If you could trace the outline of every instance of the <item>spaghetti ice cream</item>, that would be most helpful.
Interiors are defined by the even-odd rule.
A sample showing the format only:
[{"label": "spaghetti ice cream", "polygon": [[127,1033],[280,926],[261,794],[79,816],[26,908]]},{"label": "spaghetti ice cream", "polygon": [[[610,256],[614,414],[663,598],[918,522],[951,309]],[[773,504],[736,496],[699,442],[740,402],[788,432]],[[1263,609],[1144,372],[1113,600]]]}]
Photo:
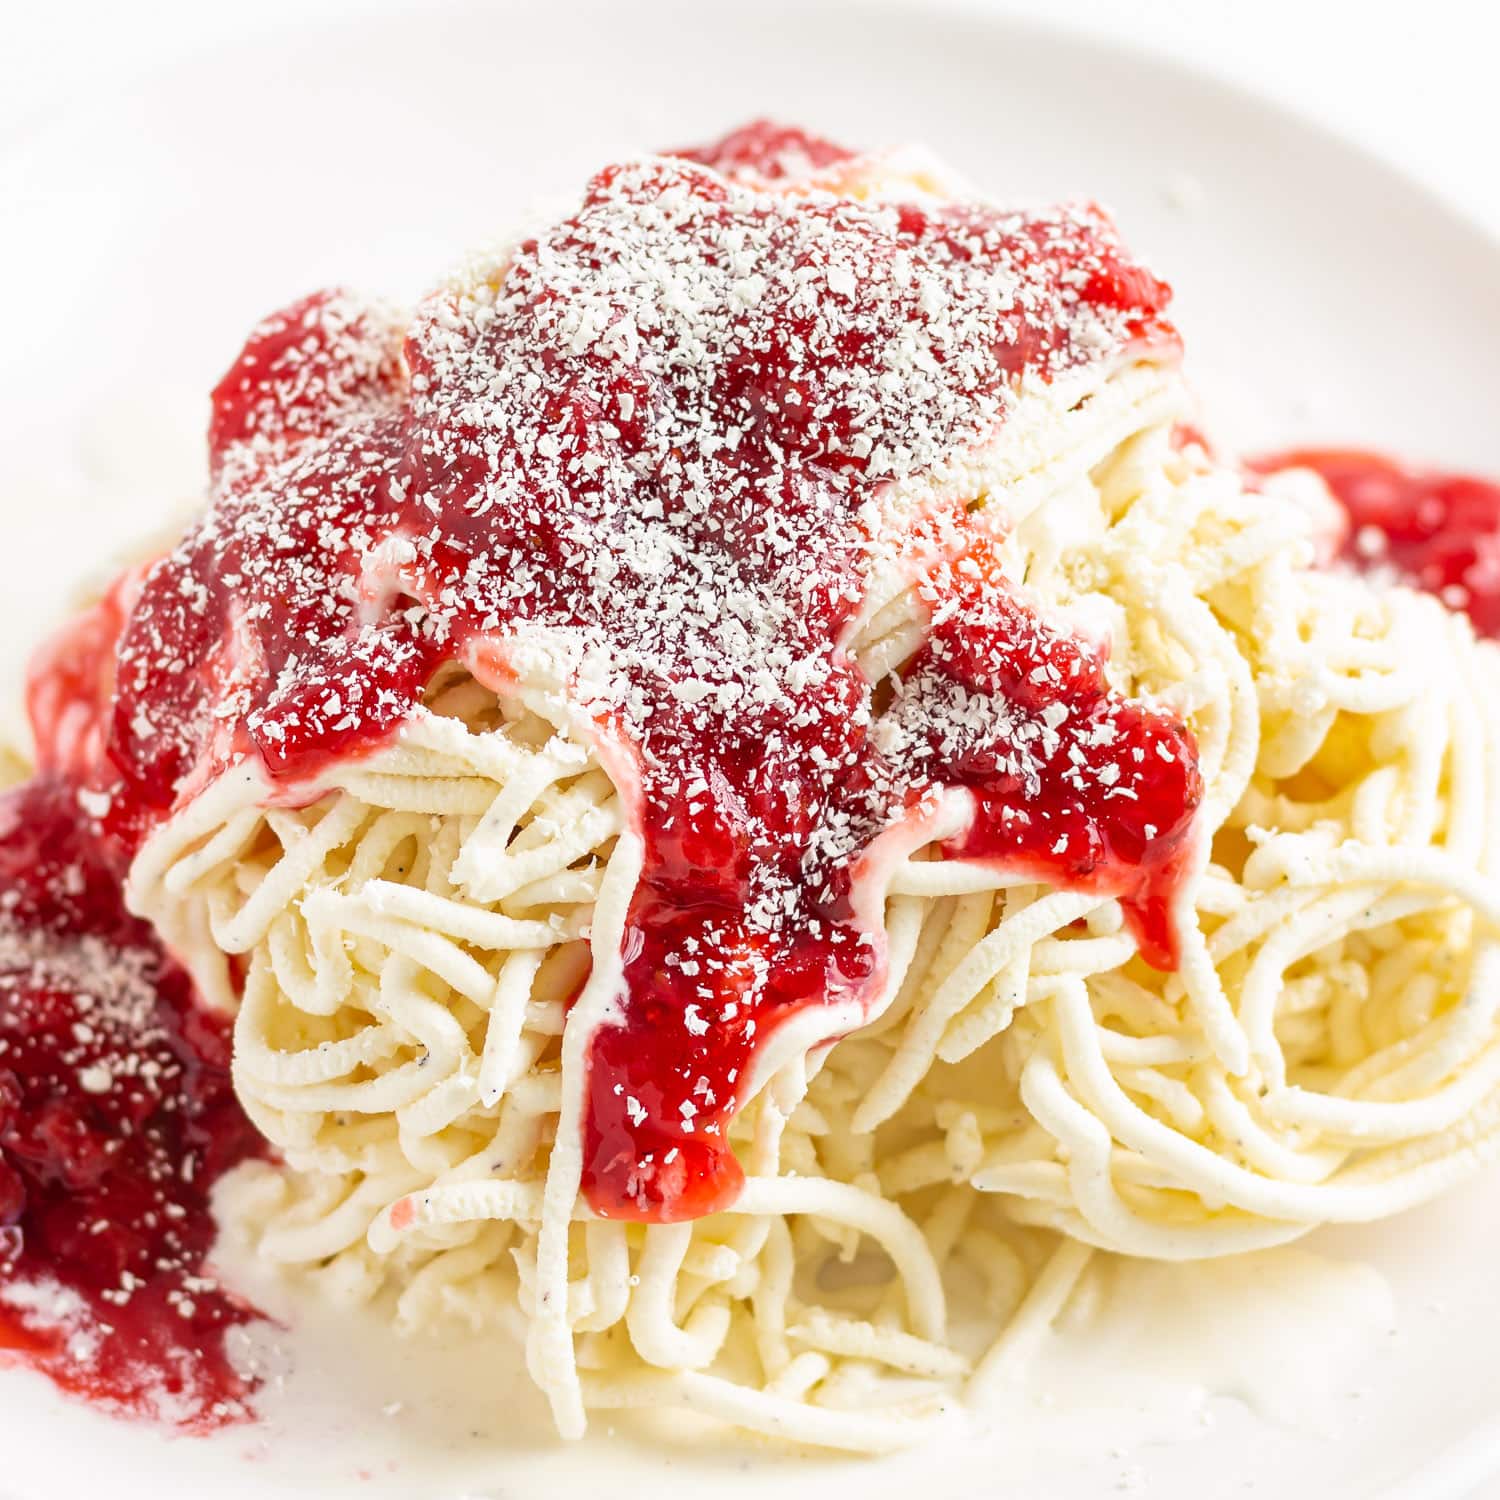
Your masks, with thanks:
[{"label": "spaghetti ice cream", "polygon": [[912,154],[857,155],[799,132],[755,125],[709,148],[615,164],[537,235],[473,260],[409,314],[339,292],[314,295],[261,325],[214,394],[209,508],[173,551],[128,575],[38,663],[32,705],[45,804],[121,881],[139,939],[232,1030],[232,1091],[258,1139],[215,1164],[220,1219],[290,1274],[412,1326],[525,1324],[527,1364],[569,1437],[595,1408],[678,1407],[798,1443],[874,1451],[920,1442],[958,1399],[980,1399],[1065,1303],[1095,1249],[1170,1260],[1227,1255],[1409,1207],[1458,1180],[1493,1152],[1500,1111],[1497,665],[1478,572],[1462,599],[1410,569],[1365,572],[1335,558],[1341,511],[1312,454],[1242,472],[1196,436],[1165,285],[1134,259],[1096,206],[1000,209]]}]

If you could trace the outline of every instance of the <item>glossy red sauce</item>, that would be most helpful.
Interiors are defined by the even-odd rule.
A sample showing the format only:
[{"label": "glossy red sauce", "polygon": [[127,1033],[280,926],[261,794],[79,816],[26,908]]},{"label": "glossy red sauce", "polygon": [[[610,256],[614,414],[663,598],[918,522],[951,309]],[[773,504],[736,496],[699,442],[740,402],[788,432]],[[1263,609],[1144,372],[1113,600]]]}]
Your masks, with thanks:
[{"label": "glossy red sauce", "polygon": [[123,908],[118,877],[71,782],[47,774],[0,799],[0,1346],[47,1372],[62,1388],[114,1409],[206,1430],[244,1415],[248,1388],[226,1357],[225,1334],[253,1315],[204,1271],[214,1231],[207,1194],[220,1173],[257,1150],[259,1140],[230,1091],[228,1027],[197,1006],[188,977],[165,955],[149,929]]},{"label": "glossy red sauce", "polygon": [[1434,593],[1452,608],[1466,612],[1480,634],[1500,638],[1500,484],[1452,472],[1409,466],[1384,456],[1360,450],[1300,449],[1256,459],[1249,467],[1260,474],[1293,467],[1312,469],[1323,478],[1349,520],[1340,555],[1360,568],[1384,571],[1399,580]]},{"label": "glossy red sauce", "polygon": [[765,188],[797,156],[818,167],[842,160],[840,148],[760,124],[698,154],[742,180],[684,161],[647,160],[605,170],[578,209],[462,291],[440,291],[408,321],[339,293],[319,293],[261,325],[213,397],[211,511],[147,580],[119,644],[106,756],[90,777],[126,847],[235,757],[255,756],[291,799],[315,795],[320,773],[388,742],[441,662],[458,658],[491,683],[545,665],[635,768],[646,865],[628,915],[618,1019],[592,1040],[583,1189],[599,1213],[660,1222],[696,1216],[731,1202],[743,1176],[724,1138],[758,1050],[781,1023],[811,1007],[873,999],[885,967],[881,938],[855,915],[855,871],[877,836],[949,786],[970,790],[977,814],[948,852],[1002,861],[1059,884],[1118,895],[1151,963],[1175,961],[1168,907],[1200,789],[1192,740],[1173,719],[1110,691],[1096,651],[1045,622],[1000,574],[989,550],[1004,518],[980,513],[947,539],[918,580],[934,630],[877,717],[874,688],[842,646],[873,551],[894,545],[875,501],[897,483],[975,450],[1002,430],[1018,384],[1177,353],[1164,286],[1125,254],[1105,216],[1091,206],[1017,214],[975,204],[877,204]]},{"label": "glossy red sauce", "polygon": [[687,148],[673,153],[730,175],[752,175],[766,181],[783,182],[813,175],[821,170],[853,159],[854,151],[803,129],[760,118],[708,145]]},{"label": "glossy red sauce", "polygon": [[[915,716],[933,757],[922,769],[930,782],[968,787],[976,801],[976,816],[967,831],[944,844],[947,857],[997,860],[1005,867],[1072,890],[1097,891],[1118,897],[1147,961],[1162,970],[1176,967],[1176,939],[1166,900],[1186,856],[1182,836],[1201,795],[1195,743],[1180,722],[1109,689],[1100,652],[1045,622],[1006,586],[986,540],[980,538],[959,561],[927,584],[937,606],[931,634],[906,672],[905,693],[923,705]],[[950,715],[935,707],[929,694],[951,695],[955,689],[1005,703],[1013,714],[1012,733],[998,736],[992,721],[944,738]]]}]

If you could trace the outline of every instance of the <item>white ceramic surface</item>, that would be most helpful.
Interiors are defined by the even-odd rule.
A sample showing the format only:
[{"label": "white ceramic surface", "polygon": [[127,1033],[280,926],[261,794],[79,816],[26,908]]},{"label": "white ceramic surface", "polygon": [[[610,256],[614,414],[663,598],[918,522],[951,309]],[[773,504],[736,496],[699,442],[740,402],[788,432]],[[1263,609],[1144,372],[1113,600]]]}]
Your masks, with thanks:
[{"label": "white ceramic surface", "polygon": [[[779,113],[856,141],[922,139],[995,191],[1024,196],[1095,195],[1114,207],[1128,235],[1175,283],[1193,371],[1213,429],[1235,444],[1355,440],[1500,472],[1493,394],[1500,390],[1500,248],[1382,164],[1257,101],[1142,55],[946,5],[857,4],[828,9],[781,0],[733,10],[647,0],[624,6],[555,0],[545,6],[438,7],[333,30],[307,29],[138,79],[20,142],[0,164],[7,336],[0,346],[0,543],[10,564],[0,604],[0,693],[13,700],[20,654],[77,582],[190,500],[199,482],[204,393],[257,316],[332,279],[412,296],[464,245],[502,229],[540,195],[568,191],[612,151],[696,139],[758,112]],[[553,1497],[611,1493],[813,1496],[856,1482],[864,1494],[1079,1498],[1120,1490],[1156,1496],[1461,1497],[1500,1472],[1500,1409],[1489,1352],[1500,1345],[1493,1267],[1500,1226],[1500,1181],[1492,1175],[1451,1200],[1387,1226],[1318,1236],[1323,1253],[1371,1262],[1395,1295],[1395,1330],[1337,1367],[1328,1420],[1307,1424],[1223,1398],[1168,1413],[1155,1384],[1149,1327],[1113,1330],[1107,1381],[1081,1377],[1079,1339],[1069,1338],[980,1440],[892,1463],[771,1465],[731,1449],[706,1471],[602,1432],[585,1453],[556,1451],[522,1377],[425,1400],[413,1374],[452,1366],[440,1349],[385,1365],[367,1333],[341,1352],[310,1352],[274,1427],[195,1444],[113,1424],[63,1402],[26,1373],[0,1373],[0,1495],[68,1500],[106,1471],[113,1498],[171,1493]],[[1252,1322],[1295,1363],[1317,1357],[1299,1298],[1267,1295]],[[466,1428],[488,1410],[513,1429],[509,1448],[487,1469]],[[320,1391],[308,1369],[328,1359]]]}]

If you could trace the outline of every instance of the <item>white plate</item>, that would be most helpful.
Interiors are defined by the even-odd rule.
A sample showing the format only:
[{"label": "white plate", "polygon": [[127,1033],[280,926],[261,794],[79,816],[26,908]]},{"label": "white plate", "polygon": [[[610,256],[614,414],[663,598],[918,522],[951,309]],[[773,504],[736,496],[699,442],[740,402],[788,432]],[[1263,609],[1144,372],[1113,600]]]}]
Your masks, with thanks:
[{"label": "white plate", "polygon": [[[1176,284],[1192,370],[1216,429],[1234,443],[1355,440],[1500,473],[1500,260],[1493,242],[1380,163],[1261,103],[1150,58],[946,6],[855,4],[826,8],[776,0],[724,9],[659,1],[550,4],[444,10],[279,38],[145,79],[32,137],[0,164],[0,195],[12,210],[0,398],[9,419],[0,459],[7,589],[0,601],[1,689],[13,699],[19,655],[79,579],[168,516],[198,488],[205,392],[256,317],[314,286],[337,280],[411,296],[465,245],[502,229],[538,195],[568,191],[615,150],[698,140],[755,113],[774,112],[857,142],[922,139],[994,191],[1023,196],[1095,195],[1114,207],[1128,235]],[[1491,1366],[1500,1326],[1493,1267],[1500,1233],[1500,1184],[1493,1175],[1438,1206],[1388,1225],[1318,1237],[1325,1252],[1370,1261],[1396,1296],[1396,1334],[1357,1346],[1328,1398],[1333,1424],[1267,1419],[1230,1400],[1209,1403],[1212,1424],[1168,1415],[1150,1376],[1149,1329],[1112,1341],[1103,1406],[1054,1359],[981,1441],[874,1467],[837,1461],[768,1467],[729,1448],[704,1479],[681,1459],[601,1434],[584,1451],[559,1452],[521,1375],[466,1390],[440,1349],[383,1365],[365,1332],[329,1360],[321,1387],[284,1402],[275,1426],[194,1443],[112,1423],[64,1402],[28,1373],[0,1374],[1,1485],[22,1500],[71,1496],[104,1472],[116,1500],[170,1493],[539,1497],[614,1492],[825,1497],[840,1482],[885,1494],[1081,1497],[1142,1488],[1161,1500],[1251,1492],[1292,1497],[1453,1497],[1500,1473],[1500,1406]],[[1252,1307],[1293,1367],[1323,1335],[1273,1295]],[[488,1467],[467,1429],[484,1419],[510,1430],[506,1456]],[[447,1365],[446,1388],[422,1384]]]}]

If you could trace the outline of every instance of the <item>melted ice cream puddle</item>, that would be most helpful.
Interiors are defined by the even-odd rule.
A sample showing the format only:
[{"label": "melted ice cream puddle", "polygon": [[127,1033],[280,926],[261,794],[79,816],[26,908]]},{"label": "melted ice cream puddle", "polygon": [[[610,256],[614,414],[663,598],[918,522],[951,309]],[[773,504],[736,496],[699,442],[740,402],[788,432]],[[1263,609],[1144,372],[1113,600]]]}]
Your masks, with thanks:
[{"label": "melted ice cream puddle", "polygon": [[1053,1409],[1076,1420],[1081,1408],[1101,1406],[1142,1422],[1156,1436],[1169,1437],[1184,1419],[1200,1419],[1212,1397],[1232,1397],[1277,1426],[1322,1437],[1336,1435],[1348,1397],[1358,1391],[1367,1362],[1390,1338],[1398,1319],[1393,1291],[1383,1275],[1364,1263],[1332,1258],[1297,1245],[1214,1261],[1176,1264],[1102,1256],[1032,1373],[1053,1399]]},{"label": "melted ice cream puddle", "polygon": [[961,1423],[941,1446],[877,1461],[778,1448],[676,1415],[597,1414],[583,1443],[566,1445],[552,1436],[541,1397],[526,1378],[519,1330],[475,1336],[448,1329],[399,1340],[375,1317],[294,1291],[224,1237],[218,1268],[288,1326],[259,1328],[251,1336],[252,1355],[267,1381],[259,1401],[263,1424],[222,1436],[253,1461],[246,1474],[330,1493],[353,1481],[363,1496],[408,1495],[414,1483],[442,1498],[581,1493],[603,1482],[620,1494],[670,1479],[667,1493],[759,1497],[771,1490],[793,1500],[848,1478],[873,1500],[909,1495],[913,1484],[969,1485],[988,1473],[1006,1498],[1040,1492],[1033,1487],[1100,1468],[1123,1484],[1155,1445],[1204,1442],[1229,1398],[1297,1438],[1321,1442],[1347,1428],[1374,1355],[1390,1344],[1397,1311],[1390,1285],[1372,1266],[1292,1246],[1216,1262],[1169,1264],[1098,1255],[1056,1330],[1028,1364],[1019,1365],[990,1408]]}]

